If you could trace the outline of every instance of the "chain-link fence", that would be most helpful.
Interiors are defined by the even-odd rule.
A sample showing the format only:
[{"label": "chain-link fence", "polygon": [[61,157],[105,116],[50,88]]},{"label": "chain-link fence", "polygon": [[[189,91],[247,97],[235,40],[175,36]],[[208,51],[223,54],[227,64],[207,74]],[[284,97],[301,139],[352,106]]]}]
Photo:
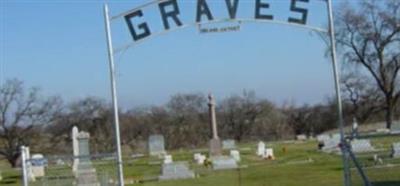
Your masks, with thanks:
[{"label": "chain-link fence", "polygon": [[[240,186],[299,185],[343,185],[343,166],[340,154],[340,150],[337,146],[338,142],[338,135],[330,135],[325,141],[324,147],[320,145],[317,140],[312,139],[272,142],[266,143],[263,153],[269,151],[264,155],[258,153],[259,143],[240,144],[236,148],[223,150],[223,156],[236,158],[239,153],[239,159],[236,163],[236,167],[216,170],[216,162],[208,157],[208,149],[189,149],[169,151],[159,156],[152,156],[145,154],[133,154],[129,156],[124,156],[124,179],[126,185],[161,186],[178,185],[199,185],[214,186],[225,185]],[[39,156],[33,153],[26,161],[25,169],[29,185],[44,186],[83,185],[79,183],[94,183],[94,185],[117,185],[117,170],[115,160],[115,154],[107,154],[84,156]],[[370,135],[360,134],[354,139],[348,139],[348,146],[366,177],[368,184],[366,184],[353,160],[349,157],[351,185],[356,186],[360,185],[385,186],[400,185],[400,161],[398,147],[400,136],[395,134],[385,133]],[[86,162],[83,167],[74,167],[74,162],[78,159],[81,163]],[[223,163],[233,163],[222,159]]]},{"label": "chain-link fence", "polygon": [[[102,154],[86,156],[80,156],[76,157],[72,156],[44,156],[40,154],[34,154],[31,156],[26,156],[25,165],[23,165],[23,174],[22,179],[26,179],[27,186],[70,186],[75,185],[112,186],[117,185],[117,181],[115,157],[114,154]],[[77,160],[81,161],[76,165]]]},{"label": "chain-link fence", "polygon": [[[354,161],[350,161],[351,185],[354,186],[362,185],[381,186],[396,186],[400,185],[400,134],[388,131],[378,131],[366,134],[360,134],[349,141],[349,146],[357,162],[362,170],[361,172],[357,170],[356,164]],[[362,173],[364,173],[366,178],[363,178]]]}]

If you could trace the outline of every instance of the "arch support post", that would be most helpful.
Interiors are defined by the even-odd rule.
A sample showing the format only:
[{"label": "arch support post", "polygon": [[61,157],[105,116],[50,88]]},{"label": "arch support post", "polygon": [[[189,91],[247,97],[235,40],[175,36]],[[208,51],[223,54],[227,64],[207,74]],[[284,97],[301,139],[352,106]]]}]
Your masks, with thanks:
[{"label": "arch support post", "polygon": [[109,65],[110,73],[111,91],[112,99],[114,114],[114,119],[115,139],[116,151],[117,159],[116,164],[117,162],[118,176],[118,185],[120,186],[124,186],[123,169],[123,165],[121,151],[120,133],[119,124],[118,102],[117,99],[116,82],[115,77],[114,56],[113,51],[111,33],[110,20],[109,16],[108,7],[106,3],[104,6],[104,13],[105,25],[107,41],[108,53]]},{"label": "arch support post", "polygon": [[338,118],[338,125],[340,133],[340,144],[342,155],[343,166],[344,186],[351,186],[351,182],[349,162],[349,152],[347,148],[347,144],[344,132],[344,124],[343,113],[340,88],[340,78],[338,68],[336,50],[336,42],[335,35],[334,22],[332,4],[332,0],[326,0],[328,12],[329,26],[328,32],[330,40],[330,53],[331,55],[333,72],[336,95],[337,108]]}]

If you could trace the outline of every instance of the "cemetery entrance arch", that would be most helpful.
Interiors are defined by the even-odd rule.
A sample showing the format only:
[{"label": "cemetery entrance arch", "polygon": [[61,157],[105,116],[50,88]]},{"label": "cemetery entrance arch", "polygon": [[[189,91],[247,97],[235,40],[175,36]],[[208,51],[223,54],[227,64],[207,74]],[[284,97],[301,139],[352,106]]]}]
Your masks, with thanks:
[{"label": "cemetery entrance arch", "polygon": [[[325,34],[329,36],[329,45],[332,62],[333,78],[335,86],[337,104],[338,120],[338,126],[340,130],[342,144],[346,144],[343,130],[343,121],[341,97],[340,92],[338,70],[336,56],[336,50],[332,4],[331,0],[311,0],[312,1],[318,1],[326,3],[328,15],[329,28],[326,29],[307,25],[308,14],[308,10],[301,5],[310,2],[310,0],[289,0],[290,4],[288,8],[293,15],[287,16],[287,21],[279,21],[274,19],[274,15],[270,13],[266,13],[271,6],[269,0],[251,0],[255,2],[253,16],[249,18],[238,18],[237,13],[240,8],[239,0],[219,0],[225,3],[228,14],[226,18],[220,19],[214,18],[213,14],[208,5],[217,1],[205,0],[196,0],[196,7],[194,10],[195,19],[189,23],[182,21],[181,8],[179,4],[182,0],[153,0],[153,1],[123,13],[110,17],[107,4],[104,6],[104,10],[108,50],[112,98],[114,111],[115,137],[118,170],[119,184],[124,185],[121,153],[117,96],[114,63],[114,53],[118,53],[130,47],[138,44],[151,38],[170,32],[192,26],[198,26],[216,23],[237,22],[244,23],[248,22],[267,23],[286,25],[308,29],[320,33]],[[111,35],[111,28],[110,23],[118,19],[123,19],[129,31],[132,41],[118,48],[114,48]],[[143,9],[152,6],[156,7],[159,11],[159,17],[162,21],[163,30],[153,33],[149,20],[143,20],[145,13]],[[348,149],[347,145],[342,145],[342,154],[344,169],[344,185],[349,185],[349,179]],[[228,27],[205,29],[199,29],[200,33],[234,31],[238,28],[234,26]]]}]

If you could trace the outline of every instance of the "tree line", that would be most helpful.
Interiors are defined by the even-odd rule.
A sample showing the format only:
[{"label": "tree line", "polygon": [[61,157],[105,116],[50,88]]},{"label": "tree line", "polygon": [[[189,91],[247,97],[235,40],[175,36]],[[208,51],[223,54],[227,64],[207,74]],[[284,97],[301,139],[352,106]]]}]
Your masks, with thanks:
[{"label": "tree line", "polygon": [[[71,131],[73,126],[77,126],[81,130],[89,132],[91,136],[91,149],[93,153],[105,153],[114,151],[114,130],[112,105],[103,99],[94,97],[88,97],[69,103],[64,103],[60,97],[43,97],[36,88],[26,89],[21,81],[14,79],[6,81],[0,88],[0,156],[6,158],[11,165],[15,165],[19,152],[18,148],[22,145],[29,145],[33,151],[49,154],[71,154]],[[293,139],[298,134],[304,134],[314,136],[328,130],[337,128],[337,117],[335,101],[331,99],[327,99],[322,103],[314,105],[297,105],[289,102],[279,106],[268,100],[257,97],[255,91],[244,91],[238,95],[232,95],[217,101],[216,111],[219,136],[223,139],[233,139],[238,142],[261,140],[270,141],[274,140]],[[148,137],[153,134],[161,134],[165,136],[167,149],[190,148],[198,148],[207,144],[211,136],[211,132],[206,94],[201,93],[173,94],[166,104],[155,106],[147,106],[131,108],[120,112],[121,141],[125,153],[138,152],[145,152]],[[344,100],[344,108],[346,125],[350,125],[353,117],[360,117],[360,124],[385,120],[385,113],[383,109],[371,112],[370,107],[384,104],[381,99],[369,99],[361,104],[355,104],[349,93]],[[400,103],[397,102],[395,117],[399,118]],[[343,92],[348,91],[344,85]]]}]

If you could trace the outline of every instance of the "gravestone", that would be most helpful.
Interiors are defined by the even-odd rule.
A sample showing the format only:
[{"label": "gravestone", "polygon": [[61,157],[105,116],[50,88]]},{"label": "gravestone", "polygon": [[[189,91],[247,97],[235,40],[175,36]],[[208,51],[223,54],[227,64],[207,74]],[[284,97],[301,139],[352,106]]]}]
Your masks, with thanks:
[{"label": "gravestone", "polygon": [[172,155],[165,155],[164,158],[163,164],[164,162],[164,164],[168,164],[173,162]]},{"label": "gravestone", "polygon": [[201,154],[202,153],[195,153],[194,156],[194,161],[199,165],[205,164],[204,163],[205,159],[206,161],[206,156]]},{"label": "gravestone", "polygon": [[186,164],[187,163],[181,162],[173,162],[175,163],[163,164],[162,167],[162,173],[159,177],[160,180],[166,180],[181,179],[185,179],[194,178],[195,176],[194,172],[190,170]]},{"label": "gravestone", "polygon": [[400,132],[400,121],[394,121],[392,122],[391,131],[392,133],[399,134]]},{"label": "gravestone", "polygon": [[65,165],[65,162],[61,159],[57,159],[56,164],[56,165],[61,166]]},{"label": "gravestone", "polygon": [[324,147],[325,143],[325,141],[329,140],[330,138],[330,136],[329,135],[321,134],[323,135],[318,135],[317,137],[318,145],[318,149],[320,150]]},{"label": "gravestone", "polygon": [[220,140],[218,136],[217,126],[216,119],[215,106],[215,102],[214,98],[212,94],[209,94],[208,98],[209,100],[208,104],[209,108],[210,122],[210,126],[212,133],[212,138],[210,141],[210,146],[209,151],[210,157],[223,155],[222,154],[222,145]]},{"label": "gravestone", "polygon": [[195,153],[193,156],[193,158],[195,161],[201,156],[203,155],[200,153]]},{"label": "gravestone", "polygon": [[267,159],[274,160],[275,158],[273,151],[273,149],[271,148],[266,148],[263,155],[262,156],[263,159]]},{"label": "gravestone", "polygon": [[71,133],[72,142],[73,156],[74,156],[72,168],[72,169],[74,173],[77,169],[77,167],[79,163],[79,158],[77,157],[79,154],[79,152],[78,139],[77,139],[79,132],[78,128],[75,125],[72,129],[72,135]]},{"label": "gravestone", "polygon": [[231,150],[230,152],[230,156],[234,159],[235,159],[236,162],[240,162],[241,160],[240,156],[240,152],[237,150]]},{"label": "gravestone", "polygon": [[396,142],[398,143],[393,143],[392,146],[392,157],[395,158],[400,158],[400,142]]},{"label": "gravestone", "polygon": [[2,181],[2,173],[0,169],[0,181]]},{"label": "gravestone", "polygon": [[325,153],[340,152],[340,148],[339,145],[341,142],[340,138],[340,134],[335,134],[330,138],[326,139],[324,142],[324,146],[322,147],[322,151],[327,152]]},{"label": "gravestone", "polygon": [[265,143],[261,141],[260,141],[257,146],[257,156],[263,156],[263,155],[265,151]]},{"label": "gravestone", "polygon": [[234,140],[233,139],[229,139],[227,140],[223,140],[222,144],[222,148],[225,150],[236,149],[236,145]]},{"label": "gravestone", "polygon": [[32,173],[35,178],[38,177],[44,177],[45,175],[45,160],[43,155],[41,154],[33,154],[31,160],[31,169]]},{"label": "gravestone", "polygon": [[331,138],[338,139],[342,138],[341,137],[340,133],[334,133],[336,134],[332,134]]},{"label": "gravestone", "polygon": [[351,140],[351,146],[352,152],[356,153],[371,152],[375,151],[374,147],[371,145],[370,140],[362,139]]},{"label": "gravestone", "polygon": [[89,140],[90,136],[89,133],[87,133],[82,131],[80,132],[79,132],[77,136],[79,152],[78,156],[79,160],[79,161],[76,172],[75,171],[76,181],[76,185],[79,186],[98,186],[100,185],[98,181],[97,176],[96,170],[92,165],[90,158]]},{"label": "gravestone", "polygon": [[322,134],[317,136],[317,141],[320,142],[324,143],[326,141],[330,139],[330,136],[325,134]]},{"label": "gravestone", "polygon": [[352,136],[353,138],[357,138],[358,136],[358,124],[356,118],[353,118],[352,131]]},{"label": "gravestone", "polygon": [[160,156],[160,157],[166,153],[165,149],[164,136],[160,135],[151,135],[150,137],[149,135],[149,139],[148,143],[149,147],[149,152],[150,156]]},{"label": "gravestone", "polygon": [[213,157],[212,160],[213,170],[219,170],[230,169],[234,169],[238,168],[238,166],[236,160],[234,158],[227,156],[216,156],[218,157]]},{"label": "gravestone", "polygon": [[377,130],[376,128],[376,133],[390,133],[391,132],[390,129],[384,128],[378,128]]},{"label": "gravestone", "polygon": [[307,140],[307,136],[305,134],[301,134],[296,136],[296,140],[303,141]]}]

